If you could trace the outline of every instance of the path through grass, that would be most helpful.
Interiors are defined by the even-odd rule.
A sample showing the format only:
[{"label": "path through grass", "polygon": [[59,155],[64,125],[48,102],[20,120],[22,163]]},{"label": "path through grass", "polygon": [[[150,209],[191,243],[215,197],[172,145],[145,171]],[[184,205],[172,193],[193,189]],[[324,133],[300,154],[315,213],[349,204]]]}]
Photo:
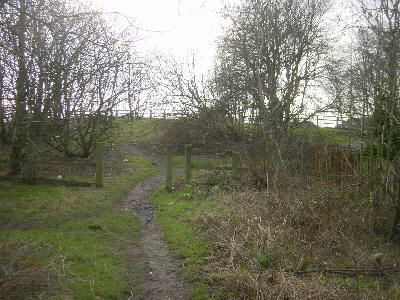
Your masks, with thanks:
[{"label": "path through grass", "polygon": [[139,158],[135,160],[135,171],[128,173],[122,173],[105,178],[105,188],[99,189],[92,187],[70,187],[37,185],[31,186],[3,181],[0,181],[0,299],[27,299],[40,297],[44,299],[125,299],[130,296],[139,294],[143,278],[139,274],[134,282],[129,282],[128,275],[133,269],[140,273],[140,267],[130,254],[139,251],[136,241],[140,230],[137,218],[133,213],[119,209],[119,202],[132,185],[156,172],[155,168],[146,160]]}]

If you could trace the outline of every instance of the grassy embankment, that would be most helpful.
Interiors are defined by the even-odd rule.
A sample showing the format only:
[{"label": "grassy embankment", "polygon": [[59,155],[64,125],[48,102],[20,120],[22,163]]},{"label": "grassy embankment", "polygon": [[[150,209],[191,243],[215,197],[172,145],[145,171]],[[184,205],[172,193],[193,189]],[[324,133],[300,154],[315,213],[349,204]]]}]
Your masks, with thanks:
[{"label": "grassy embankment", "polygon": [[[9,181],[0,181],[0,299],[125,299],[140,293],[144,277],[142,266],[134,256],[139,255],[140,250],[136,241],[140,230],[137,218],[133,213],[119,209],[120,201],[132,185],[157,171],[149,161],[131,154],[127,151],[119,150],[115,144],[112,152],[108,146],[109,155],[105,159],[105,187],[99,190],[94,187],[73,187],[42,185],[31,186]],[[76,180],[93,181],[93,176],[72,172],[71,177]],[[118,139],[123,140],[124,129],[121,129]],[[52,171],[47,169],[46,174],[50,177]],[[53,173],[54,179],[58,173]]]},{"label": "grassy embankment", "polygon": [[350,138],[350,142],[356,139],[360,139],[353,136],[349,137],[347,129],[330,128],[308,127],[303,128],[296,128],[294,132],[298,135],[302,137],[306,137],[311,143],[316,144],[338,145],[342,145],[348,143]]},{"label": "grassy embankment", "polygon": [[[162,155],[165,149],[168,139],[166,136],[166,127],[171,124],[171,120],[157,119],[146,119],[133,120],[133,122],[126,122],[122,119],[118,120],[122,125],[119,130],[121,135],[126,140],[142,147],[151,149],[155,151],[159,151]],[[193,155],[192,159],[193,165],[205,165],[209,164],[217,166],[226,166],[230,160],[225,158],[213,156],[211,159],[206,155]],[[174,167],[179,168],[184,168],[185,160],[183,153],[184,149],[175,149],[181,151],[174,154],[173,161]]]}]

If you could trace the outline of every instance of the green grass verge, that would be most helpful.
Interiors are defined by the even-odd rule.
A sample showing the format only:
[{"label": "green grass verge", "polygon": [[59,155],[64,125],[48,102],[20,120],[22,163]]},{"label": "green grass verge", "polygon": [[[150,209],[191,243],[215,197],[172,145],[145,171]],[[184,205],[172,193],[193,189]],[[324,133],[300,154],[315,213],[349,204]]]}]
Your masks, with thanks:
[{"label": "green grass verge", "polygon": [[70,187],[37,185],[31,186],[8,182],[0,180],[0,298],[25,299],[41,297],[47,299],[126,299],[128,295],[140,293],[141,276],[137,276],[137,282],[128,283],[128,273],[136,269],[140,273],[140,266],[128,255],[128,251],[137,248],[136,240],[140,229],[137,217],[133,214],[118,208],[120,200],[133,184],[149,176],[157,171],[149,162],[141,158],[136,158],[135,162],[138,167],[134,174],[122,174],[105,178],[105,188],[99,189],[92,187]]},{"label": "green grass verge", "polygon": [[208,288],[206,284],[202,282],[203,277],[200,270],[199,266],[203,264],[207,258],[207,251],[208,245],[204,242],[200,241],[197,236],[198,231],[191,223],[194,217],[216,208],[210,200],[200,202],[192,200],[190,194],[185,192],[163,193],[159,192],[154,195],[152,199],[153,203],[157,204],[158,208],[156,212],[156,220],[171,251],[180,262],[183,268],[184,278],[193,284],[193,288],[189,295],[191,299],[219,299],[219,293],[212,293]]},{"label": "green grass verge", "polygon": [[[349,141],[347,130],[344,129],[332,128],[308,127],[303,128],[296,128],[294,131],[296,135],[302,136],[306,136],[311,143],[319,144],[338,145],[348,143]],[[350,141],[359,138],[350,137]]]}]

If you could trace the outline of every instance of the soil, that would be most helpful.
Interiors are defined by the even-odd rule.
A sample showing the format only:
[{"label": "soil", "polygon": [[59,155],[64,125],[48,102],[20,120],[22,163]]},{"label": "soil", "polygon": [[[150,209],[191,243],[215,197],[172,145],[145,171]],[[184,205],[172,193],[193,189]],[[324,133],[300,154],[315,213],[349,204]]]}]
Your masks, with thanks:
[{"label": "soil", "polygon": [[123,208],[132,211],[138,216],[141,226],[141,231],[140,242],[143,253],[141,259],[135,254],[136,258],[144,261],[144,269],[146,273],[146,281],[144,284],[142,296],[131,296],[131,299],[186,299],[189,288],[179,277],[179,271],[176,263],[168,252],[167,245],[157,227],[155,220],[154,213],[157,207],[149,203],[151,197],[154,192],[162,186],[165,181],[165,167],[161,157],[151,151],[141,150],[135,147],[130,147],[131,153],[144,157],[152,161],[158,168],[160,172],[139,183],[130,191],[129,196],[124,200]]}]

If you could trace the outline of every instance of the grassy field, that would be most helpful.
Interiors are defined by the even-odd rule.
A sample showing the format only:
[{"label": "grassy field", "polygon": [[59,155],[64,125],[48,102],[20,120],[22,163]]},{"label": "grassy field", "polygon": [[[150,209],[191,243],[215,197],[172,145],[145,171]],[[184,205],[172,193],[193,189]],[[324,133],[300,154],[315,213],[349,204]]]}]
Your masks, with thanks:
[{"label": "grassy field", "polygon": [[[141,119],[137,119],[132,122],[128,122],[122,118],[117,121],[119,133],[122,137],[138,144],[153,147],[160,146],[160,143],[164,143],[169,138],[165,139],[166,127],[171,124],[171,120],[157,119],[151,119],[147,118]],[[312,143],[334,145],[349,143],[348,131],[346,129],[334,128],[308,127],[294,129],[295,134],[299,136],[305,137],[308,141]],[[354,135],[350,136],[350,141],[357,139]]]},{"label": "grassy field", "polygon": [[[156,215],[158,223],[173,253],[180,263],[186,280],[193,284],[192,299],[380,299],[400,299],[399,269],[400,263],[400,248],[398,244],[387,240],[392,212],[390,206],[377,193],[369,194],[361,189],[338,187],[334,181],[310,177],[306,182],[289,171],[281,181],[285,183],[273,189],[256,189],[241,181],[247,175],[238,176],[228,171],[196,171],[191,185],[185,186],[182,178],[176,179],[174,193],[157,193],[152,199],[160,207]],[[307,134],[312,143],[338,144],[347,142],[348,138],[342,130],[317,128],[303,133],[300,128],[297,134]],[[213,161],[215,157],[195,156],[195,164]],[[175,167],[184,167],[183,155],[174,158]],[[365,270],[375,270],[385,267],[395,272],[369,273]],[[228,160],[216,159],[215,164],[229,164]]]},{"label": "grassy field", "polygon": [[[140,262],[134,259],[134,253],[140,253],[139,245],[136,241],[140,230],[137,218],[134,214],[120,209],[120,202],[129,188],[137,182],[149,176],[157,171],[149,161],[131,154],[127,151],[113,150],[114,156],[107,156],[106,165],[105,187],[101,189],[93,187],[74,187],[39,185],[32,186],[8,181],[0,181],[0,299],[126,299],[133,295],[140,294],[144,276]],[[93,181],[93,176],[74,174],[72,178],[83,181]]]}]

